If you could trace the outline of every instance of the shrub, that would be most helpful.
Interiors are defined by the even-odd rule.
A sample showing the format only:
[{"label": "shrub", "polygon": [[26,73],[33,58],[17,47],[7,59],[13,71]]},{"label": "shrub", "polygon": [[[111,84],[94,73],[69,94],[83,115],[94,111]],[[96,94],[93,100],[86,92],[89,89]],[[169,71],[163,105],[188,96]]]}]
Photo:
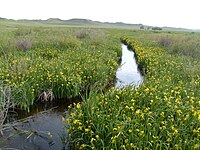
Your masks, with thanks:
[{"label": "shrub", "polygon": [[84,39],[84,38],[88,37],[88,32],[86,30],[82,30],[76,33],[76,38],[80,39]]},{"label": "shrub", "polygon": [[13,101],[13,97],[12,95],[13,89],[9,86],[5,84],[2,83],[4,82],[0,81],[0,133],[2,133],[1,128],[1,126],[5,123],[8,112],[10,108],[14,108],[15,107],[15,103]]},{"label": "shrub", "polygon": [[23,51],[26,51],[32,48],[32,41],[30,39],[26,38],[22,38],[22,39],[17,40],[16,44],[16,48]]},{"label": "shrub", "polygon": [[167,36],[162,36],[164,37],[160,37],[158,40],[159,45],[166,47],[169,47],[170,46],[172,42],[170,38]]}]

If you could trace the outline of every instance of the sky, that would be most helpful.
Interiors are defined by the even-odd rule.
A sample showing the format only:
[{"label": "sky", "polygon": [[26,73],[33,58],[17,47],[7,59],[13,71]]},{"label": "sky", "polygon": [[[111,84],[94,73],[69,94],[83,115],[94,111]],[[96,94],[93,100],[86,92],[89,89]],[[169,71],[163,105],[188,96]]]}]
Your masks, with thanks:
[{"label": "sky", "polygon": [[109,22],[120,22],[136,24],[140,23],[146,25],[157,26],[161,27],[165,26],[172,27],[178,27],[192,29],[200,29],[200,10],[199,8],[200,4],[200,0],[0,0],[0,17],[4,18],[13,19],[40,19],[45,20],[49,18],[59,18],[65,20],[75,18],[90,19],[94,21]]}]

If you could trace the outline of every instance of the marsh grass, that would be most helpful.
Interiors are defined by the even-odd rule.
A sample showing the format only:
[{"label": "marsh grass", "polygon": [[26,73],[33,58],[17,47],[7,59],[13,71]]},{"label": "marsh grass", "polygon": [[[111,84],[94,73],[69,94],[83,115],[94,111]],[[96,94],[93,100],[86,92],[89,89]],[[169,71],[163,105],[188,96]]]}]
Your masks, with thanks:
[{"label": "marsh grass", "polygon": [[[88,31],[88,37],[79,39],[74,34],[74,32],[82,32],[81,29],[55,28],[42,27],[40,28],[34,27],[30,29],[22,28],[18,29],[11,34],[9,41],[13,42],[16,38],[19,39],[19,44],[16,49],[15,45],[11,51],[2,50],[3,54],[0,60],[1,69],[0,70],[0,79],[13,88],[20,89],[17,93],[14,94],[14,98],[18,107],[22,109],[28,109],[41,95],[43,92],[43,99],[51,99],[54,97],[55,99],[68,98],[79,96],[85,89],[87,87],[94,85],[104,88],[109,84],[114,81],[115,75],[115,71],[118,65],[118,60],[120,56],[120,41],[116,42],[112,39],[110,39],[108,34],[100,29],[96,30],[92,29]],[[47,92],[50,88],[52,97],[48,98]],[[6,47],[5,43],[2,43],[2,47]],[[44,97],[44,90],[47,94]],[[31,39],[31,43],[26,39]]]},{"label": "marsh grass", "polygon": [[[2,81],[1,96],[3,96],[2,88],[8,95],[11,90],[11,98],[17,107],[28,110],[30,106],[34,104],[42,94],[44,101],[54,97],[59,99],[65,97],[74,97],[82,95],[83,99],[82,103],[75,104],[70,106],[68,116],[66,120],[69,137],[72,148],[79,149],[189,149],[199,149],[200,125],[199,127],[200,114],[199,91],[200,87],[199,56],[199,34],[181,33],[176,32],[172,33],[161,31],[157,32],[145,31],[128,30],[72,28],[59,27],[35,26],[30,27],[18,26],[12,29],[3,27],[0,36],[0,46],[1,50],[0,61],[0,80]],[[121,44],[119,38],[126,34],[128,36],[120,39],[135,51],[139,66],[145,76],[143,84],[136,89],[129,87],[122,89],[118,89],[110,88],[115,79],[115,75],[121,55]],[[16,48],[16,39],[25,38],[31,39],[32,45],[28,51],[24,52]],[[5,103],[3,98],[1,105],[2,113]],[[138,39],[134,41],[130,36]],[[53,96],[48,97],[48,93]]]},{"label": "marsh grass", "polygon": [[200,77],[199,72],[196,72],[196,65],[191,65],[194,60],[190,57],[173,55],[162,49],[157,46],[152,47],[144,45],[151,45],[149,44],[143,44],[130,38],[122,38],[123,42],[131,47],[135,52],[137,56],[137,61],[141,68],[145,68],[145,74],[144,83],[134,90],[130,87],[123,89],[117,89],[111,88],[106,92],[96,91],[94,88],[82,104],[78,104],[73,108],[70,107],[69,114],[66,120],[67,124],[67,127],[72,148],[77,149],[180,149],[198,149],[199,147],[200,126],[199,122],[200,118],[199,110],[200,108],[199,99]]},{"label": "marsh grass", "polygon": [[180,33],[175,34],[161,33],[163,34],[155,35],[151,35],[150,38],[151,40],[155,41],[161,46],[167,49],[171,54],[182,55],[189,57],[191,57],[198,60],[200,57],[200,38],[199,33],[191,34],[193,33]]}]

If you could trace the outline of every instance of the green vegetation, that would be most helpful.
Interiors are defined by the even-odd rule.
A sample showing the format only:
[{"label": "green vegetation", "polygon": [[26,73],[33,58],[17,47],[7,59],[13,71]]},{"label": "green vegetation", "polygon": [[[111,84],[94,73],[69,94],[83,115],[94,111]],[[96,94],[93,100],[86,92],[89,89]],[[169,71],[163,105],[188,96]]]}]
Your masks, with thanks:
[{"label": "green vegetation", "polygon": [[115,71],[117,68],[119,59],[121,55],[120,42],[110,37],[111,35],[107,34],[106,31],[98,29],[58,28],[49,28],[45,27],[41,28],[37,27],[18,27],[17,29],[9,31],[4,30],[1,38],[0,65],[0,81],[14,89],[18,89],[16,93],[12,93],[13,99],[15,100],[15,104],[23,109],[29,109],[29,106],[33,104],[37,99],[48,100],[54,97],[55,99],[75,97],[86,91],[93,85],[99,86],[103,89],[114,82],[115,78]]},{"label": "green vegetation", "polygon": [[[22,21],[0,20],[0,116],[1,124],[3,124],[9,106],[27,109],[38,100],[48,100],[73,97],[82,96],[83,100],[81,103],[70,105],[66,120],[66,128],[69,134],[69,138],[72,149],[200,149],[200,135],[200,78],[199,63],[200,50],[199,43],[200,37],[199,33],[183,32],[110,29],[66,27],[61,20],[51,19],[46,23],[37,21]],[[121,56],[121,49],[120,45],[121,41],[126,44],[135,51],[139,67],[144,75],[144,82],[136,90],[131,87],[127,87],[123,89],[115,89],[113,85],[115,80],[115,75]],[[84,24],[88,24],[85,20],[81,20]],[[9,104],[5,102],[9,100]]]},{"label": "green vegetation", "polygon": [[168,33],[157,35],[156,37],[155,35],[150,37],[150,39],[156,42],[161,46],[162,46],[167,49],[170,53],[180,55],[184,55],[188,57],[191,57],[197,60],[199,60],[200,56],[200,37],[199,33],[195,33],[191,32],[193,33],[175,34]]},{"label": "green vegetation", "polygon": [[155,43],[147,42],[142,44],[130,38],[122,38],[122,41],[132,48],[136,53],[139,66],[145,75],[144,83],[138,88],[134,90],[129,87],[121,90],[112,88],[105,94],[100,91],[91,91],[90,95],[86,98],[84,102],[76,105],[74,109],[69,109],[69,117],[66,119],[68,126],[69,137],[73,148],[82,149],[180,149],[197,149],[200,147],[199,143],[200,131],[200,103],[199,99],[200,79],[200,75],[195,65],[191,65],[195,61],[189,57],[172,55],[168,52],[158,47]]}]

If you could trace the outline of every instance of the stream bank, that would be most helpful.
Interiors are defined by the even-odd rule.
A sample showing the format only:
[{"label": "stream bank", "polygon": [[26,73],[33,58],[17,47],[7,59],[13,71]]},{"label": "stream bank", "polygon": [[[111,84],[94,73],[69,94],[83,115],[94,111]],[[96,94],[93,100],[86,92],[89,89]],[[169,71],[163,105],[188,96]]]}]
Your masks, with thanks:
[{"label": "stream bank", "polygon": [[[5,131],[5,137],[10,137],[5,139],[1,138],[0,147],[4,148],[27,149],[33,150],[38,149],[58,149],[63,148],[68,149],[68,143],[60,137],[66,137],[68,136],[65,130],[65,123],[62,122],[63,112],[67,112],[67,108],[70,103],[67,103],[67,101],[63,101],[60,103],[54,104],[49,107],[45,107],[41,105],[31,109],[32,111],[28,113],[21,111],[17,112],[17,116],[13,118],[11,116],[10,121],[14,124]],[[138,69],[134,53],[133,51],[128,49],[126,45],[122,44],[122,57],[121,64],[116,73],[116,79],[117,77],[115,88],[122,88],[128,85],[132,85],[137,88],[143,81],[143,77]],[[55,106],[57,108],[50,109]],[[80,99],[76,100],[80,102]]]}]

